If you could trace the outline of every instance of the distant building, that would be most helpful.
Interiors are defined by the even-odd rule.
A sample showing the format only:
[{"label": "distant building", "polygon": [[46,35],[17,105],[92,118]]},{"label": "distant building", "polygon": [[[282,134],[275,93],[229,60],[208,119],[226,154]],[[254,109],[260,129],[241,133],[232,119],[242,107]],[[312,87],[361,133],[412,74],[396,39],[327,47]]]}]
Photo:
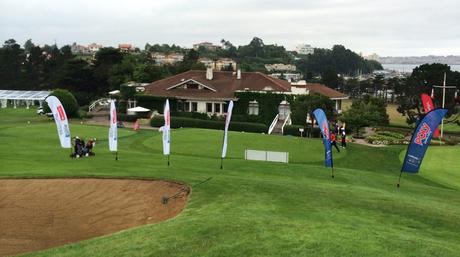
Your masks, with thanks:
[{"label": "distant building", "polygon": [[201,57],[203,58],[199,58],[198,61],[198,62],[202,63],[208,68],[213,68],[214,70],[214,60],[210,59],[211,58]]},{"label": "distant building", "polygon": [[133,48],[132,44],[120,44],[119,43],[118,48],[121,52],[130,52],[134,51],[134,46]]},{"label": "distant building", "polygon": [[302,79],[302,75],[298,73],[273,73],[268,75],[271,77],[286,80],[290,82],[301,80],[299,79]]},{"label": "distant building", "polygon": [[75,41],[71,46],[71,52],[74,54],[86,55],[90,55],[91,53],[90,49],[87,47],[82,45],[78,45]]},{"label": "distant building", "polygon": [[292,94],[297,95],[310,94],[314,93],[319,94],[326,96],[332,100],[335,104],[335,109],[338,113],[342,113],[342,100],[348,99],[349,96],[319,83],[308,83],[304,80],[300,81],[291,83],[291,90]]},{"label": "distant building", "polygon": [[237,63],[233,60],[229,58],[221,58],[214,62],[215,66],[214,69],[218,70],[216,71],[227,70],[231,67],[231,70],[236,71],[236,69]]},{"label": "distant building", "polygon": [[103,48],[103,46],[99,44],[93,43],[91,44],[89,44],[88,47],[89,51],[93,53],[97,52],[98,51],[102,48]]},{"label": "distant building", "polygon": [[305,55],[312,54],[314,53],[314,49],[311,45],[307,44],[301,44],[296,47],[296,51],[298,54]]},{"label": "distant building", "polygon": [[205,47],[204,48],[211,51],[215,51],[220,48],[221,48],[221,47],[210,42],[200,42],[202,43],[193,44],[193,49],[195,50],[197,50],[201,47]]},{"label": "distant building", "polygon": [[275,71],[292,71],[290,72],[296,71],[296,66],[291,64],[285,64],[280,63],[276,64],[266,64],[265,66],[266,70],[270,72]]},{"label": "distant building", "polygon": [[230,66],[234,72],[236,69],[237,63],[233,60],[229,58],[221,58],[215,61],[209,58],[204,58],[206,57],[203,58],[199,58],[198,61],[199,62],[204,64],[207,68],[211,68],[214,70],[219,71],[224,70],[228,70]]},{"label": "distant building", "polygon": [[173,53],[167,54],[155,52],[151,54],[152,59],[155,61],[155,64],[160,65],[173,64],[183,61],[184,57],[184,55],[179,53]]}]

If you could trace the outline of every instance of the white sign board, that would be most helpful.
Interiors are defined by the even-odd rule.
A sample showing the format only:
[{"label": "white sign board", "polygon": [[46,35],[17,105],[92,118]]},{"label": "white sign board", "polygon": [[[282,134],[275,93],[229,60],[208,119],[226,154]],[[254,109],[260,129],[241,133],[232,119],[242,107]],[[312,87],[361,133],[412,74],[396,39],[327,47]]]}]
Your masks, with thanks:
[{"label": "white sign board", "polygon": [[266,161],[277,162],[288,163],[289,161],[289,153],[287,152],[281,152],[267,151],[251,150],[247,149],[246,151],[245,149],[245,159],[248,160]]}]

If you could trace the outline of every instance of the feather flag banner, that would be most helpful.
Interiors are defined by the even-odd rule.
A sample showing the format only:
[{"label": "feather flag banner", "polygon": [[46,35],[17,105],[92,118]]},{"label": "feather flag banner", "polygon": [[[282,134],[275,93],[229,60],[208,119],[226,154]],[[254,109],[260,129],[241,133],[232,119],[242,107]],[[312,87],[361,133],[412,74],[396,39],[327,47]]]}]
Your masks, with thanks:
[{"label": "feather flag banner", "polygon": [[53,115],[55,121],[60,142],[62,148],[71,148],[71,138],[68,120],[66,113],[63,106],[58,98],[54,96],[48,96],[45,100],[47,103]]}]

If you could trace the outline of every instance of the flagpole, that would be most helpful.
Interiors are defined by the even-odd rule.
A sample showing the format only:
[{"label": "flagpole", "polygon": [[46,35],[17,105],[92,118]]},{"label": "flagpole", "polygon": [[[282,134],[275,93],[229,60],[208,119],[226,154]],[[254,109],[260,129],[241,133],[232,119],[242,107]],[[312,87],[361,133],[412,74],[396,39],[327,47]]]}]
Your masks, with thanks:
[{"label": "flagpole", "polygon": [[[443,93],[442,104],[442,108],[445,108],[445,98],[446,82],[446,73],[444,73],[443,88]],[[444,121],[444,117],[441,121],[441,140],[443,137],[443,133]]]},{"label": "flagpole", "polygon": [[397,188],[401,187],[400,186],[400,182],[402,174],[402,172],[401,170],[399,177],[397,185]]}]

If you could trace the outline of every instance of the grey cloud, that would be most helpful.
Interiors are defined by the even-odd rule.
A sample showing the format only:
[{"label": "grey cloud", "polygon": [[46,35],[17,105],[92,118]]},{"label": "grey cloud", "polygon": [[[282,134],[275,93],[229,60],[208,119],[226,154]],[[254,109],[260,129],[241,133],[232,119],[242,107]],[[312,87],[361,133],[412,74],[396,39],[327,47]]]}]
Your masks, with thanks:
[{"label": "grey cloud", "polygon": [[278,1],[213,1],[209,0],[189,1],[174,0],[162,1],[139,0],[131,1],[86,0],[82,1],[32,0],[23,2],[8,0],[2,0],[0,4],[0,39],[16,38],[21,43],[29,38],[38,43],[53,43],[55,38],[59,44],[99,42],[108,45],[116,45],[123,42],[130,42],[142,48],[146,42],[155,43],[174,43],[190,47],[193,43],[206,40],[218,43],[222,37],[236,44],[247,44],[254,35],[263,38],[265,42],[283,45],[289,49],[300,43],[308,43],[318,47],[330,47],[334,44],[342,44],[355,51],[367,54],[375,52],[381,55],[397,55],[460,54],[460,25],[457,18],[460,8],[460,3],[456,0],[423,1],[409,0],[405,1],[391,0],[372,1],[356,0],[296,1],[292,0]]}]

